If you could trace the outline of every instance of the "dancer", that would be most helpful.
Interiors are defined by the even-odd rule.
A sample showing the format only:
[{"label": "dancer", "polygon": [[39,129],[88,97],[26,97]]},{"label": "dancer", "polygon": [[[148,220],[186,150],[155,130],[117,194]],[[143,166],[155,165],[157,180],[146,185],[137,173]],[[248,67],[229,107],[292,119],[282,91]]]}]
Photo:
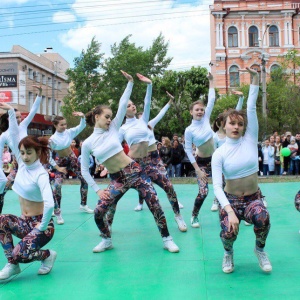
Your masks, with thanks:
[{"label": "dancer", "polygon": [[[214,146],[216,150],[218,148],[225,143],[226,138],[226,134],[224,130],[221,125],[223,122],[223,116],[226,111],[222,112],[224,113],[219,114],[219,115],[216,119],[213,124],[213,131],[215,132],[214,137]],[[240,96],[236,107],[236,110],[241,110],[243,105],[244,97],[242,92],[238,91],[232,91],[232,94]],[[218,209],[218,201],[216,197],[215,197],[212,204],[211,211],[217,211]],[[225,187],[225,182],[224,185]]]},{"label": "dancer", "polygon": [[[18,194],[22,213],[21,217],[9,214],[0,215],[0,242],[2,246],[8,262],[0,272],[0,279],[4,280],[21,272],[19,263],[30,263],[37,260],[41,262],[41,266],[38,271],[38,274],[43,275],[48,274],[52,269],[56,256],[56,252],[52,250],[41,250],[52,238],[54,234],[54,225],[51,216],[53,211],[54,203],[48,175],[41,163],[46,163],[49,151],[48,144],[48,139],[27,136],[18,143],[18,139],[14,139],[12,149],[16,156],[19,166],[18,172],[14,181],[13,190]],[[5,109],[9,109],[9,115],[13,114],[14,119],[9,125],[9,133],[16,137],[18,136],[18,129],[13,108],[1,102],[0,107]],[[17,246],[14,247],[12,234],[22,239]]]},{"label": "dancer", "polygon": [[[225,251],[222,266],[223,272],[230,273],[234,271],[233,252],[233,244],[237,237],[239,229],[239,223],[242,219],[254,225],[254,230],[256,237],[256,246],[254,250],[259,262],[259,265],[264,272],[270,272],[272,267],[267,255],[264,251],[265,244],[270,228],[270,219],[269,214],[261,199],[262,197],[258,184],[258,162],[257,158],[258,124],[256,110],[256,101],[258,96],[259,86],[259,78],[258,73],[254,70],[248,68],[240,71],[248,71],[252,76],[252,81],[247,102],[247,116],[242,111],[232,110],[227,111],[224,116],[223,127],[226,133],[226,142],[214,152],[212,159],[212,171],[214,192],[221,206],[219,211],[220,223],[222,229],[220,235]],[[222,174],[224,174],[226,185],[223,191],[223,185]],[[247,157],[245,159],[245,153],[247,153]],[[246,130],[243,136],[244,129]]]},{"label": "dancer", "polygon": [[[38,90],[38,94],[27,117],[23,121],[20,111],[15,109],[15,114],[18,126],[18,135],[14,136],[10,135],[8,130],[9,124],[9,118],[8,113],[3,114],[0,118],[0,129],[2,133],[0,141],[0,151],[3,151],[4,144],[7,144],[11,150],[12,148],[13,142],[16,136],[18,136],[18,142],[23,138],[27,136],[27,130],[29,125],[37,112],[41,102],[42,98],[42,87],[35,85],[31,86]],[[5,184],[2,188],[3,183],[1,171],[0,172],[0,215],[3,208],[4,201],[4,197],[7,191],[12,185],[15,179],[18,168],[17,164],[11,171],[5,180]],[[0,160],[0,169],[2,169],[2,160]]]},{"label": "dancer", "polygon": [[[159,155],[157,149],[156,140],[154,134],[154,128],[159,121],[161,120],[168,110],[170,106],[174,101],[174,97],[170,93],[166,92],[170,99],[168,103],[167,103],[156,117],[148,122],[148,135],[149,139],[148,150],[148,157],[145,170],[147,175],[151,178],[151,181],[155,183],[161,187],[167,194],[170,203],[172,207],[175,214],[175,218],[181,218],[179,208],[183,208],[183,205],[178,202],[177,198],[176,193],[171,182],[168,177],[167,171],[162,160]],[[139,194],[139,203],[135,210],[136,211],[141,211],[143,207],[143,199]],[[180,222],[182,231],[187,231],[186,225],[184,225],[182,221]],[[139,119],[143,116],[143,113],[138,114]]]},{"label": "dancer", "polygon": [[[133,84],[133,80],[131,76],[122,70],[121,72],[129,81],[126,89],[120,100],[119,107],[115,118],[111,121],[112,115],[112,110],[107,106],[98,106],[86,115],[87,124],[94,126],[94,131],[92,135],[83,142],[82,149],[81,170],[84,177],[100,198],[95,209],[95,221],[102,237],[102,241],[93,249],[93,252],[102,252],[113,248],[110,229],[105,219],[105,215],[112,204],[116,204],[125,193],[132,187],[141,193],[153,215],[159,230],[163,239],[164,248],[171,252],[179,252],[179,249],[169,234],[165,217],[160,205],[155,191],[151,183],[150,179],[144,179],[145,177],[142,173],[142,169],[139,164],[126,155],[120,142],[118,136],[118,132],[124,118],[128,101],[131,94]],[[94,155],[98,161],[106,167],[110,175],[111,181],[109,185],[105,190],[101,190],[95,182],[89,172],[89,157],[90,153]],[[151,81],[147,78],[137,73],[138,78],[143,82],[148,83],[148,94],[151,90]]]},{"label": "dancer", "polygon": [[80,189],[81,199],[80,210],[87,213],[93,213],[93,210],[88,207],[87,202],[88,185],[82,176],[80,170],[79,164],[76,156],[72,150],[71,147],[72,140],[86,127],[85,115],[81,112],[72,112],[73,116],[77,116],[81,117],[80,124],[76,127],[67,130],[67,123],[65,118],[60,116],[56,116],[53,121],[53,124],[56,130],[56,132],[50,137],[49,142],[52,150],[56,152],[58,156],[58,161],[53,163],[53,160],[51,160],[51,164],[55,166],[56,164],[60,166],[66,168],[64,172],[57,171],[55,174],[55,178],[52,187],[55,204],[54,213],[56,217],[56,222],[60,225],[64,224],[64,220],[62,216],[61,209],[61,187],[65,174],[69,171],[74,172],[79,179],[81,183]]},{"label": "dancer", "polygon": [[[299,190],[295,197],[294,202],[295,207],[297,211],[298,210],[300,213],[300,190]],[[300,235],[300,231],[299,229],[299,233]]]},{"label": "dancer", "polygon": [[[190,113],[193,118],[191,125],[186,128],[185,133],[185,150],[195,170],[199,188],[199,192],[195,200],[194,206],[191,219],[191,226],[195,228],[200,227],[198,216],[201,207],[208,194],[208,185],[207,178],[211,173],[211,159],[214,149],[213,132],[210,126],[210,117],[215,101],[215,90],[213,87],[213,77],[210,72],[207,76],[209,80],[209,91],[207,108],[205,108],[202,101],[197,101],[191,104],[190,109]],[[196,160],[193,155],[193,143],[197,148],[197,153]]]}]

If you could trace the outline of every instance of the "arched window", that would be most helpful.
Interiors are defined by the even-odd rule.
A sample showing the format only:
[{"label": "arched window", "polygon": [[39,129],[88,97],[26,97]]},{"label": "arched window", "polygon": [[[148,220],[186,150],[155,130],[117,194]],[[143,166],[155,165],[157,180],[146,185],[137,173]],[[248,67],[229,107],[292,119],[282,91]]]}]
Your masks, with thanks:
[{"label": "arched window", "polygon": [[259,46],[258,37],[258,30],[256,26],[251,26],[249,29],[249,47],[257,47]]},{"label": "arched window", "polygon": [[228,47],[238,47],[238,32],[236,27],[232,26],[228,29]]},{"label": "arched window", "polygon": [[[252,65],[251,68],[252,69],[256,70],[258,72],[259,78],[259,82],[261,82],[261,69],[259,65]],[[251,83],[252,81],[252,74],[251,76]]]},{"label": "arched window", "polygon": [[272,65],[270,69],[270,73],[274,72],[275,71],[280,68],[280,66],[276,64],[275,64],[273,65]]},{"label": "arched window", "polygon": [[272,47],[278,47],[279,45],[279,34],[277,26],[272,25],[269,29],[269,46]]},{"label": "arched window", "polygon": [[231,66],[229,70],[230,78],[230,87],[239,87],[240,85],[239,73],[239,69],[238,67],[234,65],[235,66]]}]

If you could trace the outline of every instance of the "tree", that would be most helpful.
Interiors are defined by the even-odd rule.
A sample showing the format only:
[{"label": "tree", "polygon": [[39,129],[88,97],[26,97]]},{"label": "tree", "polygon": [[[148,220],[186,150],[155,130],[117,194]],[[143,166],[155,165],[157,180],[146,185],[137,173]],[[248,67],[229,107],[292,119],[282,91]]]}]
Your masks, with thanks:
[{"label": "tree", "polygon": [[103,94],[103,86],[102,75],[99,73],[102,66],[102,61],[103,55],[100,51],[100,44],[93,38],[86,51],[82,49],[81,55],[74,59],[74,68],[67,69],[66,74],[70,83],[68,94],[64,99],[64,106],[62,107],[62,111],[65,117],[69,117],[73,111],[81,111],[85,113],[89,111],[94,106],[102,102]]},{"label": "tree", "polygon": [[192,67],[190,70],[177,72],[178,71],[166,71],[161,78],[157,76],[154,80],[154,86],[151,117],[154,117],[159,111],[169,100],[168,96],[166,94],[166,90],[175,96],[174,103],[164,118],[155,128],[155,132],[158,136],[165,135],[171,136],[173,133],[183,134],[185,129],[191,123],[191,116],[189,110],[190,104],[202,98],[206,104],[207,99],[208,89],[207,68],[197,67]]}]

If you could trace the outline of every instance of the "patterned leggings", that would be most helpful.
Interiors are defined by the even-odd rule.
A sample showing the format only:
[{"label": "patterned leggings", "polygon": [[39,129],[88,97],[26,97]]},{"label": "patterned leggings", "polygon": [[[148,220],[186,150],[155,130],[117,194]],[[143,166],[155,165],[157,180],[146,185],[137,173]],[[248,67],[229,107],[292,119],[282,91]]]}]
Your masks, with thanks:
[{"label": "patterned leggings", "polygon": [[[54,234],[54,226],[52,218],[48,225],[48,229],[44,231],[40,231],[35,227],[42,219],[43,215],[41,215],[30,217],[23,216],[19,217],[10,214],[0,215],[0,242],[4,250],[5,255],[9,263],[15,264],[20,263],[29,263],[36,260],[40,261],[46,259],[50,254],[49,250],[39,250],[51,240]],[[22,239],[14,248],[12,234]]]},{"label": "patterned leggings", "polygon": [[[198,187],[199,187],[199,191],[194,203],[194,207],[191,215],[197,217],[202,206],[208,194],[209,189],[208,188],[208,183],[204,180],[197,177]],[[206,158],[202,158],[197,156],[196,161],[201,171],[205,172],[209,176],[211,176],[211,157]]]},{"label": "patterned leggings", "polygon": [[105,216],[108,210],[114,204],[114,208],[123,195],[131,188],[135,189],[141,193],[154,217],[157,226],[163,238],[169,236],[165,215],[159,203],[155,189],[153,187],[149,178],[145,180],[142,175],[142,168],[137,162],[132,162],[122,170],[116,173],[110,174],[111,181],[107,189],[110,194],[110,198],[107,200],[99,200],[94,212],[95,222],[100,231],[100,235],[104,238],[109,238],[111,235],[107,225],[107,222],[111,224],[112,220],[103,220],[106,216],[107,219],[109,215]]},{"label": "patterned leggings", "polygon": [[[80,169],[76,155],[72,152],[69,156],[59,158],[57,164],[61,167],[65,167],[69,171],[73,171],[79,179],[81,183],[80,189],[81,199],[81,205],[86,205],[87,201],[88,185],[81,174]],[[60,214],[61,200],[62,196],[61,195],[61,187],[63,182],[64,176],[64,174],[60,172],[56,172],[53,184],[51,185],[52,187],[53,194],[55,205],[54,209],[56,214]]]},{"label": "patterned leggings", "polygon": [[295,202],[294,200],[295,207],[300,213],[300,190],[299,190],[295,197]]},{"label": "patterned leggings", "polygon": [[0,170],[0,213],[1,215],[4,203],[4,196],[6,192],[5,189],[6,184],[7,180],[7,179],[1,167]]},{"label": "patterned leggings", "polygon": [[[169,180],[167,172],[157,150],[149,153],[148,154],[147,159],[144,170],[147,176],[150,177],[151,181],[155,183],[164,190],[167,194],[168,199],[170,203],[175,214],[179,214],[180,212],[176,193],[170,180]],[[143,204],[144,200],[141,194],[139,194],[139,204]]]},{"label": "patterned leggings", "polygon": [[[254,232],[256,236],[256,243],[257,247],[261,248],[265,248],[265,244],[270,228],[270,218],[269,213],[263,203],[262,198],[263,197],[259,189],[256,193],[248,196],[240,197],[224,192],[228,199],[230,204],[236,215],[239,221],[244,220],[249,223],[254,224]],[[237,235],[233,232],[232,228],[228,232],[228,216],[225,210],[220,207],[219,211],[219,215],[220,223],[222,229],[220,235],[225,251],[232,251],[234,242],[237,238]]]}]

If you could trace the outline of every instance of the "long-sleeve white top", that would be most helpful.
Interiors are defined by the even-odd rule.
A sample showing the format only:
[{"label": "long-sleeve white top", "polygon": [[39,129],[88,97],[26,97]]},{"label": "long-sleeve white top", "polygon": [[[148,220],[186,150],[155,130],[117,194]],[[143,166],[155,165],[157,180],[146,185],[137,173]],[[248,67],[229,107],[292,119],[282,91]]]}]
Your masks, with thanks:
[{"label": "long-sleeve white top", "polygon": [[158,122],[162,119],[168,110],[170,106],[170,105],[168,102],[162,109],[157,116],[148,122],[148,124],[151,128],[151,130],[148,126],[148,135],[149,143],[148,145],[150,146],[156,143],[156,140],[154,134],[154,128]]},{"label": "long-sleeve white top", "polygon": [[213,132],[210,125],[210,118],[215,101],[215,89],[210,87],[208,97],[208,103],[206,108],[205,113],[201,120],[194,120],[193,118],[191,125],[185,129],[185,150],[190,161],[192,164],[196,161],[193,155],[193,143],[197,147],[201,146],[206,142],[213,137]]},{"label": "long-sleeve white top", "polygon": [[148,131],[148,123],[150,115],[150,110],[152,91],[152,84],[147,84],[147,90],[146,95],[144,101],[144,110],[142,115],[140,119],[135,118],[137,117],[130,118],[126,118],[126,123],[122,125],[119,131],[119,141],[121,142],[125,139],[129,147],[134,144],[137,144],[141,142],[149,142]]},{"label": "long-sleeve white top", "polygon": [[245,135],[237,139],[233,139],[226,137],[225,143],[215,151],[212,157],[212,175],[214,191],[215,195],[222,206],[223,207],[229,204],[229,202],[223,190],[223,185],[222,174],[224,174],[225,180],[229,180],[243,178],[258,172],[257,146],[258,138],[258,123],[256,111],[256,103],[258,95],[259,86],[251,85],[247,102],[247,116],[248,122]]},{"label": "long-sleeve white top", "polygon": [[[46,230],[52,215],[54,207],[54,203],[52,191],[49,180],[49,176],[42,165],[38,159],[32,164],[28,166],[24,163],[21,157],[18,147],[19,142],[18,139],[13,139],[12,148],[13,152],[15,153],[18,164],[18,170],[12,189],[21,197],[29,201],[36,202],[44,202],[43,216],[40,224],[38,228],[39,230],[44,231]],[[16,121],[15,114],[14,110],[9,110],[9,114],[12,112],[15,116],[9,124],[9,128],[8,130],[11,135],[16,136],[18,135],[18,126]]]},{"label": "long-sleeve white top", "polygon": [[112,122],[107,130],[100,128],[95,128],[92,134],[83,142],[81,150],[81,171],[82,175],[86,181],[94,190],[96,192],[100,189],[92,177],[89,172],[89,156],[92,154],[101,164],[111,157],[120,152],[123,151],[123,148],[120,141],[118,136],[120,128],[126,113],[127,106],[132,90],[133,82],[128,82],[127,86],[120,100],[119,107],[116,115]]}]

